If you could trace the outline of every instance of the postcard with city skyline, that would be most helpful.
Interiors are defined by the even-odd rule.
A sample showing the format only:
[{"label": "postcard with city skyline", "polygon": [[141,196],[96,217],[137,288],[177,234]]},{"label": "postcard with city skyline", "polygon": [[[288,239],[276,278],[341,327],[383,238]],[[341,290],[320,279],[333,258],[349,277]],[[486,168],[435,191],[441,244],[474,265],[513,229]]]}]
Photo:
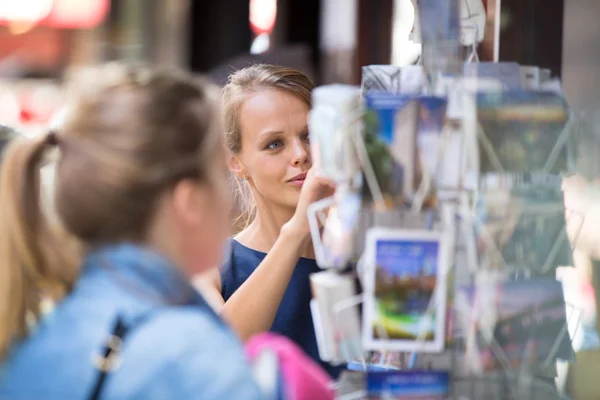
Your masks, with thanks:
[{"label": "postcard with city skyline", "polygon": [[445,280],[439,278],[445,269],[445,250],[443,246],[442,236],[439,232],[374,228],[369,231],[367,237],[372,267],[367,274],[365,289],[365,313],[363,333],[365,347],[371,349],[386,349],[398,351],[442,351],[444,340],[445,304],[446,293]]}]

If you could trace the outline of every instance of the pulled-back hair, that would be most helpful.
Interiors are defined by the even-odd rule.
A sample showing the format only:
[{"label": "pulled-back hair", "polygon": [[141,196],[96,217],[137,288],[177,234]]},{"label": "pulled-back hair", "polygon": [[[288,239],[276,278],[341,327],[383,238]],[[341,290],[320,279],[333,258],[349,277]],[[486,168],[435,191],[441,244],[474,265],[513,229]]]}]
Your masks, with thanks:
[{"label": "pulled-back hair", "polygon": [[[242,147],[240,113],[241,107],[248,96],[254,93],[266,90],[282,90],[295,96],[310,106],[311,102],[311,92],[315,85],[305,74],[295,69],[282,66],[263,64],[256,64],[237,71],[230,76],[227,84],[223,89],[223,109],[226,147],[233,154],[240,154]],[[236,225],[243,227],[247,226],[255,216],[255,205],[248,187],[243,181],[233,177],[238,188],[237,192],[236,201],[242,209],[240,217],[242,224],[237,221]]]},{"label": "pulled-back hair", "polygon": [[[0,358],[4,356],[14,340],[26,334],[28,317],[39,318],[41,299],[57,300],[70,290],[78,274],[81,251],[92,247],[125,241],[144,243],[160,196],[182,179],[189,178],[212,185],[211,169],[222,155],[218,93],[213,86],[181,73],[166,71],[152,71],[139,67],[109,65],[89,72],[93,82],[78,79],[76,90],[79,94],[71,103],[58,130],[45,137],[16,139],[7,149],[4,155],[0,178],[0,253],[2,257],[0,271]],[[53,147],[58,147],[54,181],[53,213],[60,224],[60,230],[43,210],[40,185],[40,168]]]}]

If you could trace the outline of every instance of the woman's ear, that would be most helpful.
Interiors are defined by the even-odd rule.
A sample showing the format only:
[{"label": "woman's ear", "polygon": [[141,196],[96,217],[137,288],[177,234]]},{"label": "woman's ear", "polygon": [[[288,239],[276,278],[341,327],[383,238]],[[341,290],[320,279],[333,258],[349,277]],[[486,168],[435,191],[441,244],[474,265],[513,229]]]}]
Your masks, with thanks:
[{"label": "woman's ear", "polygon": [[205,217],[205,210],[210,209],[210,195],[208,187],[204,185],[198,185],[194,180],[183,180],[177,183],[172,193],[171,199],[174,212],[174,217],[188,229],[195,227],[200,225]]},{"label": "woman's ear", "polygon": [[246,172],[245,173],[245,168],[239,159],[236,155],[230,154],[227,159],[227,164],[229,169],[235,176],[239,178],[243,178]]}]

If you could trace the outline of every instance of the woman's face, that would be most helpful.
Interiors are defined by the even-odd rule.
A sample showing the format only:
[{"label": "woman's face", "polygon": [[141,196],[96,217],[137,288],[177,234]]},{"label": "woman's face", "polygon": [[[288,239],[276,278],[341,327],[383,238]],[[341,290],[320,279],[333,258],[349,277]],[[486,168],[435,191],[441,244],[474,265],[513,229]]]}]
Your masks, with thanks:
[{"label": "woman's face", "polygon": [[240,108],[240,119],[242,150],[235,158],[236,169],[239,176],[247,177],[257,201],[274,207],[295,209],[306,174],[311,166],[310,149],[308,135],[307,119],[310,108],[302,99],[288,92],[280,90],[265,90],[253,94],[246,99]]},{"label": "woman's face", "polygon": [[171,237],[177,239],[178,243],[176,252],[188,275],[196,275],[221,264],[223,253],[223,245],[230,234],[230,222],[229,215],[231,203],[230,190],[227,180],[227,172],[224,153],[218,159],[209,171],[213,174],[210,184],[199,184],[195,181],[179,184],[175,189],[172,198],[174,212],[169,217],[171,226],[175,226],[175,231],[171,233]]}]

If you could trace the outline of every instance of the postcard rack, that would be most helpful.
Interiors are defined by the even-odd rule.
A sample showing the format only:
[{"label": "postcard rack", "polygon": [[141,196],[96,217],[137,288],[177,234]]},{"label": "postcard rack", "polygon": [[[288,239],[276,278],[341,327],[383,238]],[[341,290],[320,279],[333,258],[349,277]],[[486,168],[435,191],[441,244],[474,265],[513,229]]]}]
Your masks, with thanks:
[{"label": "postcard rack", "polygon": [[[583,225],[583,216],[565,209],[560,187],[561,175],[572,170],[577,132],[571,112],[564,106],[565,120],[560,131],[553,124],[553,141],[543,159],[531,171],[517,172],[506,154],[498,154],[499,145],[489,138],[496,126],[482,122],[477,112],[477,94],[469,80],[460,78],[445,87],[446,119],[438,137],[437,148],[429,168],[421,166],[419,180],[403,203],[391,205],[368,149],[363,121],[369,108],[362,103],[338,122],[352,145],[344,154],[355,156],[354,168],[337,182],[340,193],[309,206],[308,212],[312,238],[318,263],[328,274],[357,281],[358,290],[338,298],[323,307],[316,295],[312,307],[316,330],[329,328],[329,339],[317,331],[320,346],[329,340],[324,360],[339,364],[350,362],[365,373],[370,368],[391,371],[449,371],[451,399],[569,399],[556,389],[554,382],[556,358],[569,359],[572,355],[570,341],[579,325],[581,310],[565,303],[558,283],[561,302],[548,306],[533,300],[527,315],[504,319],[499,303],[511,301],[494,293],[500,286],[505,293],[524,287],[555,291],[553,271],[560,265],[572,265],[571,244],[577,240],[577,224]],[[439,265],[434,289],[420,318],[429,322],[443,318],[440,350],[421,351],[431,341],[420,333],[402,351],[388,345],[387,331],[375,325],[365,328],[372,308],[382,304],[374,299],[378,259],[374,254],[377,241],[369,239],[377,229],[402,232],[407,238],[413,232],[443,235],[443,245],[438,250],[445,262]],[[393,66],[376,66],[364,69],[362,94],[370,88],[401,93],[406,81],[401,69]],[[564,310],[564,320],[553,322],[555,337],[538,342],[531,338],[515,347],[511,343],[511,332],[539,322]],[[456,186],[440,188],[436,172],[448,164],[449,160],[458,162]],[[327,238],[331,227],[331,214],[347,213],[344,222],[353,227],[335,240]],[[364,387],[340,395],[340,399],[365,398],[368,389]],[[352,318],[360,320],[360,338],[356,339],[356,323],[346,324]],[[416,98],[424,95],[411,84],[408,92]],[[365,356],[375,350],[379,359],[375,364]],[[380,330],[373,334],[378,340],[365,340],[365,333]],[[545,128],[534,124],[537,134],[542,134]],[[419,282],[426,286],[426,277],[420,272]],[[551,102],[548,107],[560,110],[559,106]],[[514,356],[515,348],[525,351]]]}]

